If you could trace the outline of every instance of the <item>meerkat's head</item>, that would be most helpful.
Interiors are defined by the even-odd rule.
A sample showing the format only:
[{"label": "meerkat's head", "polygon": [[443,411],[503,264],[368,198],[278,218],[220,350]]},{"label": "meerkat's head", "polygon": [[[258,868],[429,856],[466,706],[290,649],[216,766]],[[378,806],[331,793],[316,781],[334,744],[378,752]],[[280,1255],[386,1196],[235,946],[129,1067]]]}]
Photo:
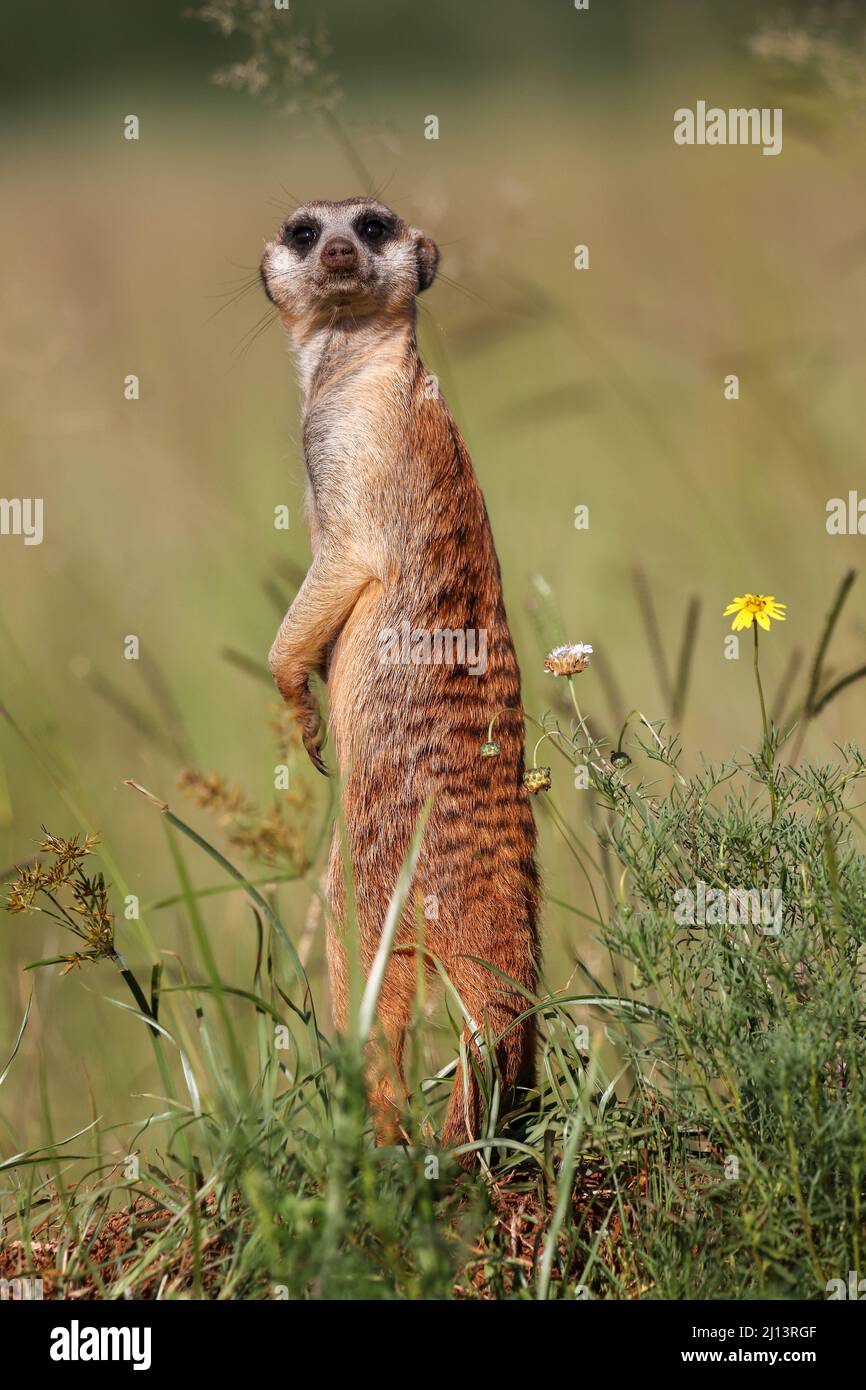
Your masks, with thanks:
[{"label": "meerkat's head", "polygon": [[298,209],[282,224],[277,239],[267,242],[261,264],[261,277],[267,297],[274,303],[287,329],[300,336],[343,319],[355,321],[377,315],[394,318],[412,315],[416,295],[429,287],[434,278],[439,257],[437,246],[419,230],[409,226],[390,209],[373,199],[358,197],[336,202],[315,200]]}]

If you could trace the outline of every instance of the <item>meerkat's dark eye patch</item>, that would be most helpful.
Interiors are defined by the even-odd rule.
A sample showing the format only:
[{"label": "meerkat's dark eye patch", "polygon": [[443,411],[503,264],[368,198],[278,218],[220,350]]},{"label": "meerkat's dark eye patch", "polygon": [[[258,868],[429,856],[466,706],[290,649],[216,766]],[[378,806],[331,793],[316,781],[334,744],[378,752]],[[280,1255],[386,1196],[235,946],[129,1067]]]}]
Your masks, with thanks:
[{"label": "meerkat's dark eye patch", "polygon": [[363,215],[355,222],[355,229],[362,241],[371,246],[381,245],[391,238],[394,230],[393,225],[381,217],[374,215]]},{"label": "meerkat's dark eye patch", "polygon": [[308,221],[301,221],[285,228],[282,237],[283,243],[289,248],[304,254],[315,244],[320,234],[320,229],[315,223]]}]

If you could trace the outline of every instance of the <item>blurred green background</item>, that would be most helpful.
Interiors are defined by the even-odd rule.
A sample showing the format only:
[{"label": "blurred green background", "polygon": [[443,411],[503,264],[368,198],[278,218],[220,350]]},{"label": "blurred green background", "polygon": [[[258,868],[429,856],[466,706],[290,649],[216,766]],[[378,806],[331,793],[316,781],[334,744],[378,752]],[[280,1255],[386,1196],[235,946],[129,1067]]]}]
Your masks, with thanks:
[{"label": "blurred green background", "polygon": [[[97,828],[129,891],[150,904],[177,887],[156,812],[121,783],[139,780],[226,848],[211,819],[183,801],[175,786],[182,766],[218,771],[264,802],[273,791],[268,686],[224,657],[228,647],[261,664],[307,555],[296,387],[282,337],[253,278],[262,244],[295,201],[373,191],[439,241],[446,275],[421,302],[420,341],[464,432],[491,512],[529,711],[537,717],[562,695],[541,670],[546,639],[593,642],[599,658],[579,684],[589,724],[611,739],[629,708],[666,721],[672,714],[636,599],[634,567],[647,576],[671,667],[691,594],[702,602],[681,734],[689,767],[756,744],[760,733],[748,660],[725,661],[723,605],[748,589],[787,601],[790,618],[763,643],[764,680],[772,698],[801,649],[800,685],[831,595],[866,540],[826,534],[826,500],[866,486],[862,462],[866,243],[866,68],[861,20],[848,8],[800,6],[747,3],[601,3],[579,13],[568,0],[475,5],[293,2],[288,14],[222,0],[205,24],[181,3],[104,2],[50,8],[4,4],[0,91],[4,125],[0,381],[3,439],[0,495],[45,498],[44,544],[0,536],[0,699],[27,741],[0,721],[0,868],[31,856],[42,823],[61,835]],[[23,974],[23,964],[72,946],[49,921],[0,915],[0,1061],[6,1058],[31,987],[36,987],[33,1023],[2,1095],[5,1147],[33,1142],[44,1126],[38,1077],[44,1069],[55,1131],[69,1132],[95,1109],[112,1121],[147,1112],[154,1068],[143,1028],[97,1000],[123,991],[111,966]],[[775,159],[754,148],[677,148],[673,110],[697,102],[784,107],[784,151]],[[234,894],[209,901],[206,918],[227,978],[248,984],[255,954],[249,911]],[[247,20],[264,25],[264,11],[281,41],[326,26],[332,51],[294,50],[300,63],[251,66]],[[831,704],[805,745],[816,756],[861,733],[865,696],[856,684]],[[574,917],[549,906],[543,922],[550,984],[566,979],[575,947],[596,958]],[[315,879],[279,889],[283,917],[296,939],[313,920],[309,959],[326,1017],[321,929],[307,913]],[[541,807],[543,877],[551,894],[580,904],[585,891]],[[863,661],[864,606],[856,587],[829,656],[837,673]],[[181,907],[148,914],[146,925],[162,950],[185,950]],[[561,762],[553,796],[581,835],[590,810]],[[145,960],[137,929],[118,915],[118,942],[135,965]],[[538,575],[551,587],[562,623],[540,607]],[[214,866],[190,860],[198,884],[218,881]],[[273,508],[290,506],[291,531],[274,531]],[[722,398],[727,373],[740,375],[741,400]],[[140,376],[140,400],[124,400],[124,377]],[[576,244],[590,246],[590,269],[573,269]],[[124,660],[126,635],[140,637],[141,660]],[[302,772],[321,815],[325,785]],[[241,91],[211,80],[232,63]],[[140,117],[140,140],[122,138],[127,114]],[[298,71],[312,54],[318,66],[297,92]],[[423,138],[427,115],[439,116],[440,139]],[[578,504],[590,507],[589,530],[573,527]]]}]

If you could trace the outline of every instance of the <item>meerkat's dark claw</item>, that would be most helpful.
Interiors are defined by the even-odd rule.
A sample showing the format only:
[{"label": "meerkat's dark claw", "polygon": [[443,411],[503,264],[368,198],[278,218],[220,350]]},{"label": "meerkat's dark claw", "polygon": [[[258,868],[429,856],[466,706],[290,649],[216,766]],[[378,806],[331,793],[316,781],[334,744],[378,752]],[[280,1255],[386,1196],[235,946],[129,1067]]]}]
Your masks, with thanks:
[{"label": "meerkat's dark claw", "polygon": [[311,761],[316,770],[326,777],[330,775],[330,771],[322,760],[319,748],[319,744],[313,740],[307,740],[305,737],[304,742],[306,750]]},{"label": "meerkat's dark claw", "polygon": [[321,755],[321,750],[326,738],[326,729],[317,709],[311,700],[301,715],[301,729],[302,741],[306,751],[314,767],[324,776],[330,775]]},{"label": "meerkat's dark claw", "polygon": [[316,703],[311,694],[306,680],[290,682],[281,677],[279,665],[273,658],[272,648],[271,666],[278,689],[298,722],[304,747],[313,765],[322,775],[329,776],[329,771],[321,757],[320,750],[325,740],[326,730]]}]

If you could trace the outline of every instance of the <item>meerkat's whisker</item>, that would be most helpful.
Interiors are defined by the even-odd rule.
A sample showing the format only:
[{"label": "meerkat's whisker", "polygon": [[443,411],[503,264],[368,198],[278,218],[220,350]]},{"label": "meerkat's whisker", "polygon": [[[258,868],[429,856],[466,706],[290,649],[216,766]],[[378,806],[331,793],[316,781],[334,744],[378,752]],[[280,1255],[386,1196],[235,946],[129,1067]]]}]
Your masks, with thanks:
[{"label": "meerkat's whisker", "polygon": [[397,169],[397,165],[384,183],[376,187],[370,196],[372,201],[379,201],[387,190],[396,175]]},{"label": "meerkat's whisker", "polygon": [[269,310],[242,336],[235,349],[235,355],[241,358],[245,357],[255,342],[277,318],[273,310]]},{"label": "meerkat's whisker", "polygon": [[260,288],[261,283],[259,274],[257,270],[255,275],[240,287],[233,290],[218,293],[209,297],[213,299],[218,298],[223,300],[205,321],[206,324],[210,323],[221,313],[239,302],[255,289]]},{"label": "meerkat's whisker", "polygon": [[482,304],[487,308],[497,312],[502,312],[501,308],[477,292],[462,284],[452,277],[442,273],[439,277],[447,284],[477,302]]}]

